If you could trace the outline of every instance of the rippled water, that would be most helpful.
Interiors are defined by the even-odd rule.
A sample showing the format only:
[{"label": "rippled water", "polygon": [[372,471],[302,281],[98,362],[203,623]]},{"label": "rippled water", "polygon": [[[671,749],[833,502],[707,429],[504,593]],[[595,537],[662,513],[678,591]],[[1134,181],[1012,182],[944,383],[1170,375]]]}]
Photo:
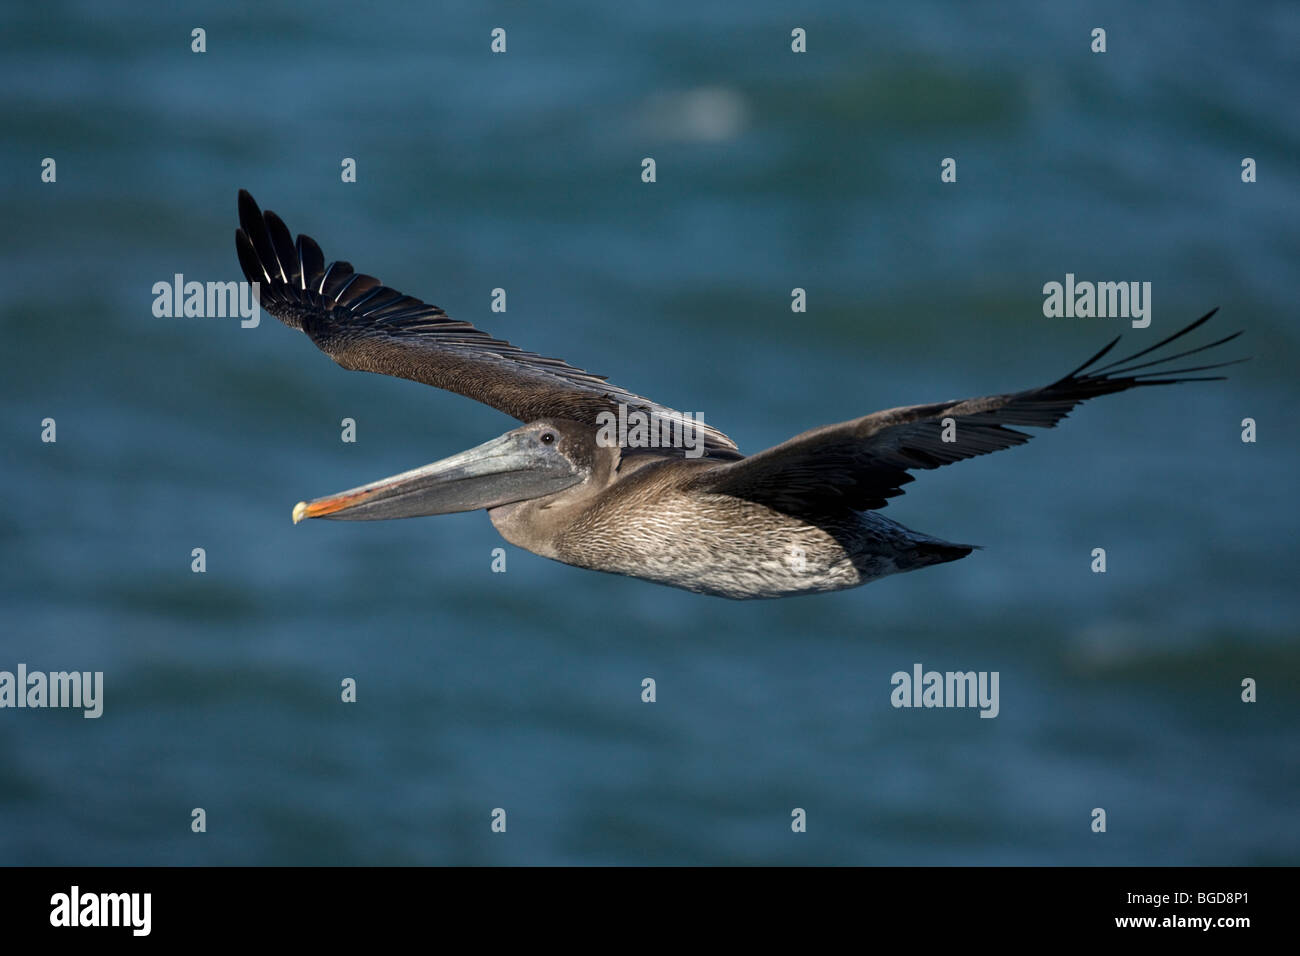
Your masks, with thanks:
[{"label": "rippled water", "polygon": [[[1175,4],[974,12],[957,3],[888,9],[767,3],[671,9],[652,4],[373,10],[339,3],[146,12],[125,3],[6,8],[0,15],[4,156],[0,314],[5,340],[0,669],[103,670],[105,714],[0,709],[0,863],[1300,863],[1296,555],[1295,294],[1300,224],[1300,8],[1285,2],[1211,13]],[[508,573],[489,570],[499,539],[483,513],[373,524],[289,523],[293,503],[434,460],[512,427],[497,411],[411,383],[346,373],[269,316],[254,330],[227,319],[155,319],[151,286],[172,277],[234,280],[235,191],[242,186],[336,256],[526,347],[559,355],[718,425],[749,451],[881,407],[1046,384],[1128,325],[1117,319],[1044,319],[1041,285],[1065,277],[1153,282],[1153,327],[1128,334],[1141,347],[1218,304],[1217,327],[1246,330],[1231,381],[1100,399],[1027,447],[920,476],[887,513],[917,529],[986,547],[966,560],[831,596],[739,604],[561,566],[507,546]],[[914,665],[1000,672],[1001,714],[891,708],[890,674]],[[487,52],[492,27],[507,28],[508,53]],[[808,30],[808,54],[788,52],[792,27]],[[939,183],[939,160],[957,158],[958,183]],[[1092,27],[1108,29],[1108,53],[1088,52]],[[1107,548],[1108,573],[1089,573],[1092,548]],[[1242,678],[1258,680],[1259,703],[1239,702]],[[340,183],[342,157],[357,158],[358,183]],[[793,287],[808,289],[808,313],[790,313]],[[1089,832],[1092,808],[1108,810],[1108,833]],[[1242,418],[1258,420],[1259,442],[1240,442]],[[189,52],[193,27],[206,28],[208,53]],[[508,289],[508,313],[489,311],[494,287]],[[808,833],[790,833],[793,807],[808,811]],[[359,441],[339,442],[342,418],[357,420]],[[658,182],[640,182],[642,157],[656,158]],[[1244,156],[1258,161],[1258,183],[1240,182]],[[342,678],[357,680],[357,703],[339,702]],[[508,810],[506,835],[489,830],[494,807]],[[57,184],[39,181],[45,156],[57,159]],[[39,441],[43,418],[57,420],[57,444]],[[207,810],[207,833],[189,831],[193,807]],[[194,547],[206,549],[207,573],[190,573]],[[657,702],[640,701],[642,678],[657,680]]]}]

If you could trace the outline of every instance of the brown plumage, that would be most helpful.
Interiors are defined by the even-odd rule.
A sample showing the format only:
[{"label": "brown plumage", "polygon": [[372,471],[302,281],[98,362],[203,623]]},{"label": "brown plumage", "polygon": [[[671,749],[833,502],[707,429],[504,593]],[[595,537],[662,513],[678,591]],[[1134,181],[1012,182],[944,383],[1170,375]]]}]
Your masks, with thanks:
[{"label": "brown plumage", "polygon": [[[337,261],[327,267],[319,245],[303,234],[295,243],[283,221],[273,211],[262,213],[249,193],[240,190],[236,249],[247,280],[260,283],[260,305],[290,327],[300,329],[342,367],[409,379],[475,399],[525,422],[550,417],[594,423],[600,411],[617,411],[620,404],[645,412],[655,420],[681,421],[681,413],[608,383],[606,379],[552,358],[526,351],[482,332],[469,323],[452,319],[440,308],[391,289],[372,276],[356,273],[350,263]],[[740,458],[734,442],[716,429],[707,428],[704,436],[709,455],[723,459]]]},{"label": "brown plumage", "polygon": [[258,284],[261,307],[302,332],[341,366],[411,379],[476,399],[527,423],[494,441],[423,468],[298,506],[293,516],[363,519],[415,516],[484,507],[505,539],[535,553],[577,566],[634,576],[695,591],[735,598],[774,597],[852,587],[889,574],[962,558],[973,549],[913,531],[878,513],[921,470],[1024,444],[1030,437],[1021,427],[1050,428],[1089,398],[1146,386],[1217,380],[1224,376],[1192,375],[1236,363],[1224,362],[1169,369],[1173,361],[1223,345],[1240,332],[1172,355],[1136,362],[1202,326],[1217,310],[1125,359],[1098,366],[1118,337],[1077,369],[1047,386],[1013,393],[891,409],[808,431],[748,458],[722,432],[702,424],[703,455],[692,458],[684,448],[626,448],[604,442],[598,430],[602,413],[641,411],[654,423],[694,424],[689,417],[559,360],[524,351],[336,261],[328,266],[317,243],[302,234],[294,241],[284,222],[240,191],[236,249],[246,278]]}]

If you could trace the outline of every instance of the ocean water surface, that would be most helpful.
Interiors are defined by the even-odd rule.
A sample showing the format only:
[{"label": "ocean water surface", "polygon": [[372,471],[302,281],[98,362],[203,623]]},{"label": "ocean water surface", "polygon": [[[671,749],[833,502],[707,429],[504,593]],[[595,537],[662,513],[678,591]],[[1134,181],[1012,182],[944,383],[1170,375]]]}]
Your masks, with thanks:
[{"label": "ocean water surface", "polygon": [[[959,5],[574,3],[559,11],[518,4],[366,7],[196,3],[184,11],[92,2],[6,7],[0,15],[5,229],[0,234],[0,318],[8,359],[0,384],[6,465],[0,473],[0,669],[103,671],[104,712],[0,709],[0,864],[1293,864],[1300,862],[1297,595],[1296,263],[1300,261],[1300,7],[1279,1],[1231,11],[1174,4],[1000,5],[996,14]],[[833,595],[741,604],[559,565],[505,545],[482,512],[395,522],[290,524],[292,504],[436,460],[514,427],[501,412],[410,382],[344,371],[275,319],[155,318],[154,283],[239,279],[233,241],[239,187],[340,259],[524,347],[560,357],[717,425],[752,453],[808,428],[893,406],[1046,385],[1122,331],[1135,351],[1219,305],[1206,334],[1244,329],[1229,380],[1095,400],[1025,447],[920,475],[886,513],[920,531],[984,546],[968,559]],[[1066,277],[1152,282],[1152,324],[1044,317],[1042,286]],[[925,668],[999,672],[1000,714],[891,707],[891,674]],[[1094,26],[1107,28],[1107,53],[1088,50]],[[789,51],[793,27],[807,29],[808,53]],[[507,29],[507,53],[489,52],[492,28]],[[940,183],[942,158],[957,159],[957,183]],[[1107,573],[1089,571],[1095,547],[1107,549]],[[340,182],[343,158],[357,159],[357,182]],[[193,28],[206,29],[207,53],[190,52]],[[1241,182],[1242,158],[1257,161],[1257,183]],[[792,809],[807,811],[807,833],[791,833]],[[340,442],[341,419],[357,422],[357,442]],[[1246,677],[1258,681],[1258,703],[1240,701]],[[496,287],[508,290],[508,312],[490,311]],[[807,312],[790,311],[793,288],[807,290]],[[640,181],[645,156],[656,158],[657,182]],[[43,158],[57,160],[57,182],[41,182]],[[489,828],[496,807],[508,811],[505,835]],[[1258,441],[1242,443],[1242,419],[1257,421]]]}]

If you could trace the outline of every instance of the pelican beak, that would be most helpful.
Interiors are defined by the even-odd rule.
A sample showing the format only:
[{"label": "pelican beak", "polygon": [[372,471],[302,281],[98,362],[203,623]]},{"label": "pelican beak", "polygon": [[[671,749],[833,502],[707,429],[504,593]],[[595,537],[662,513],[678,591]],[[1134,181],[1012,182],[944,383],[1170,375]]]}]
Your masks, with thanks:
[{"label": "pelican beak", "polygon": [[518,430],[429,465],[330,496],[296,504],[291,515],[295,524],[305,518],[325,518],[345,520],[373,520],[424,516],[477,510],[550,495],[580,482],[585,476],[553,446],[542,445],[534,431]]}]

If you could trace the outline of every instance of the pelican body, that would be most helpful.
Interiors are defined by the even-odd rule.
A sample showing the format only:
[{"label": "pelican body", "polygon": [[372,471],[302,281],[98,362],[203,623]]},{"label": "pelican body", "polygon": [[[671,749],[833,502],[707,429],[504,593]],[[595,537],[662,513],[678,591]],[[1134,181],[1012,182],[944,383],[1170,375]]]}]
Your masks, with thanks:
[{"label": "pelican body", "polygon": [[[1209,321],[1214,311],[1146,349],[1098,368],[1118,337],[1073,372],[1049,385],[1019,392],[896,408],[811,430],[748,458],[719,430],[566,363],[516,348],[337,261],[327,266],[318,244],[302,234],[295,241],[281,219],[240,190],[236,248],[242,268],[265,310],[308,336],[341,366],[411,379],[482,401],[525,424],[473,449],[401,474],[296,505],[292,517],[355,520],[402,518],[485,509],[498,532],[511,544],[559,562],[733,599],[772,598],[852,588],[884,576],[963,558],[975,549],[911,530],[879,513],[918,469],[929,469],[1024,443],[1032,436],[1011,426],[1050,428],[1088,398],[1138,387],[1223,379],[1187,374],[1220,368],[1233,362],[1168,369],[1170,361],[1222,345],[1240,332],[1183,352],[1135,363]],[[609,439],[608,423],[636,415],[657,433],[691,436],[690,442],[652,447]]]},{"label": "pelican body", "polygon": [[627,575],[708,594],[739,599],[777,597],[850,588],[885,575],[965,556],[971,549],[918,534],[874,511],[833,510],[821,515],[796,516],[753,501],[707,489],[717,462],[643,455],[620,462],[619,448],[597,448],[595,456],[584,455],[590,430],[576,421],[524,426],[552,430],[559,436],[558,453],[588,462],[579,493],[559,493],[488,509],[491,522],[509,543],[569,565]]}]

